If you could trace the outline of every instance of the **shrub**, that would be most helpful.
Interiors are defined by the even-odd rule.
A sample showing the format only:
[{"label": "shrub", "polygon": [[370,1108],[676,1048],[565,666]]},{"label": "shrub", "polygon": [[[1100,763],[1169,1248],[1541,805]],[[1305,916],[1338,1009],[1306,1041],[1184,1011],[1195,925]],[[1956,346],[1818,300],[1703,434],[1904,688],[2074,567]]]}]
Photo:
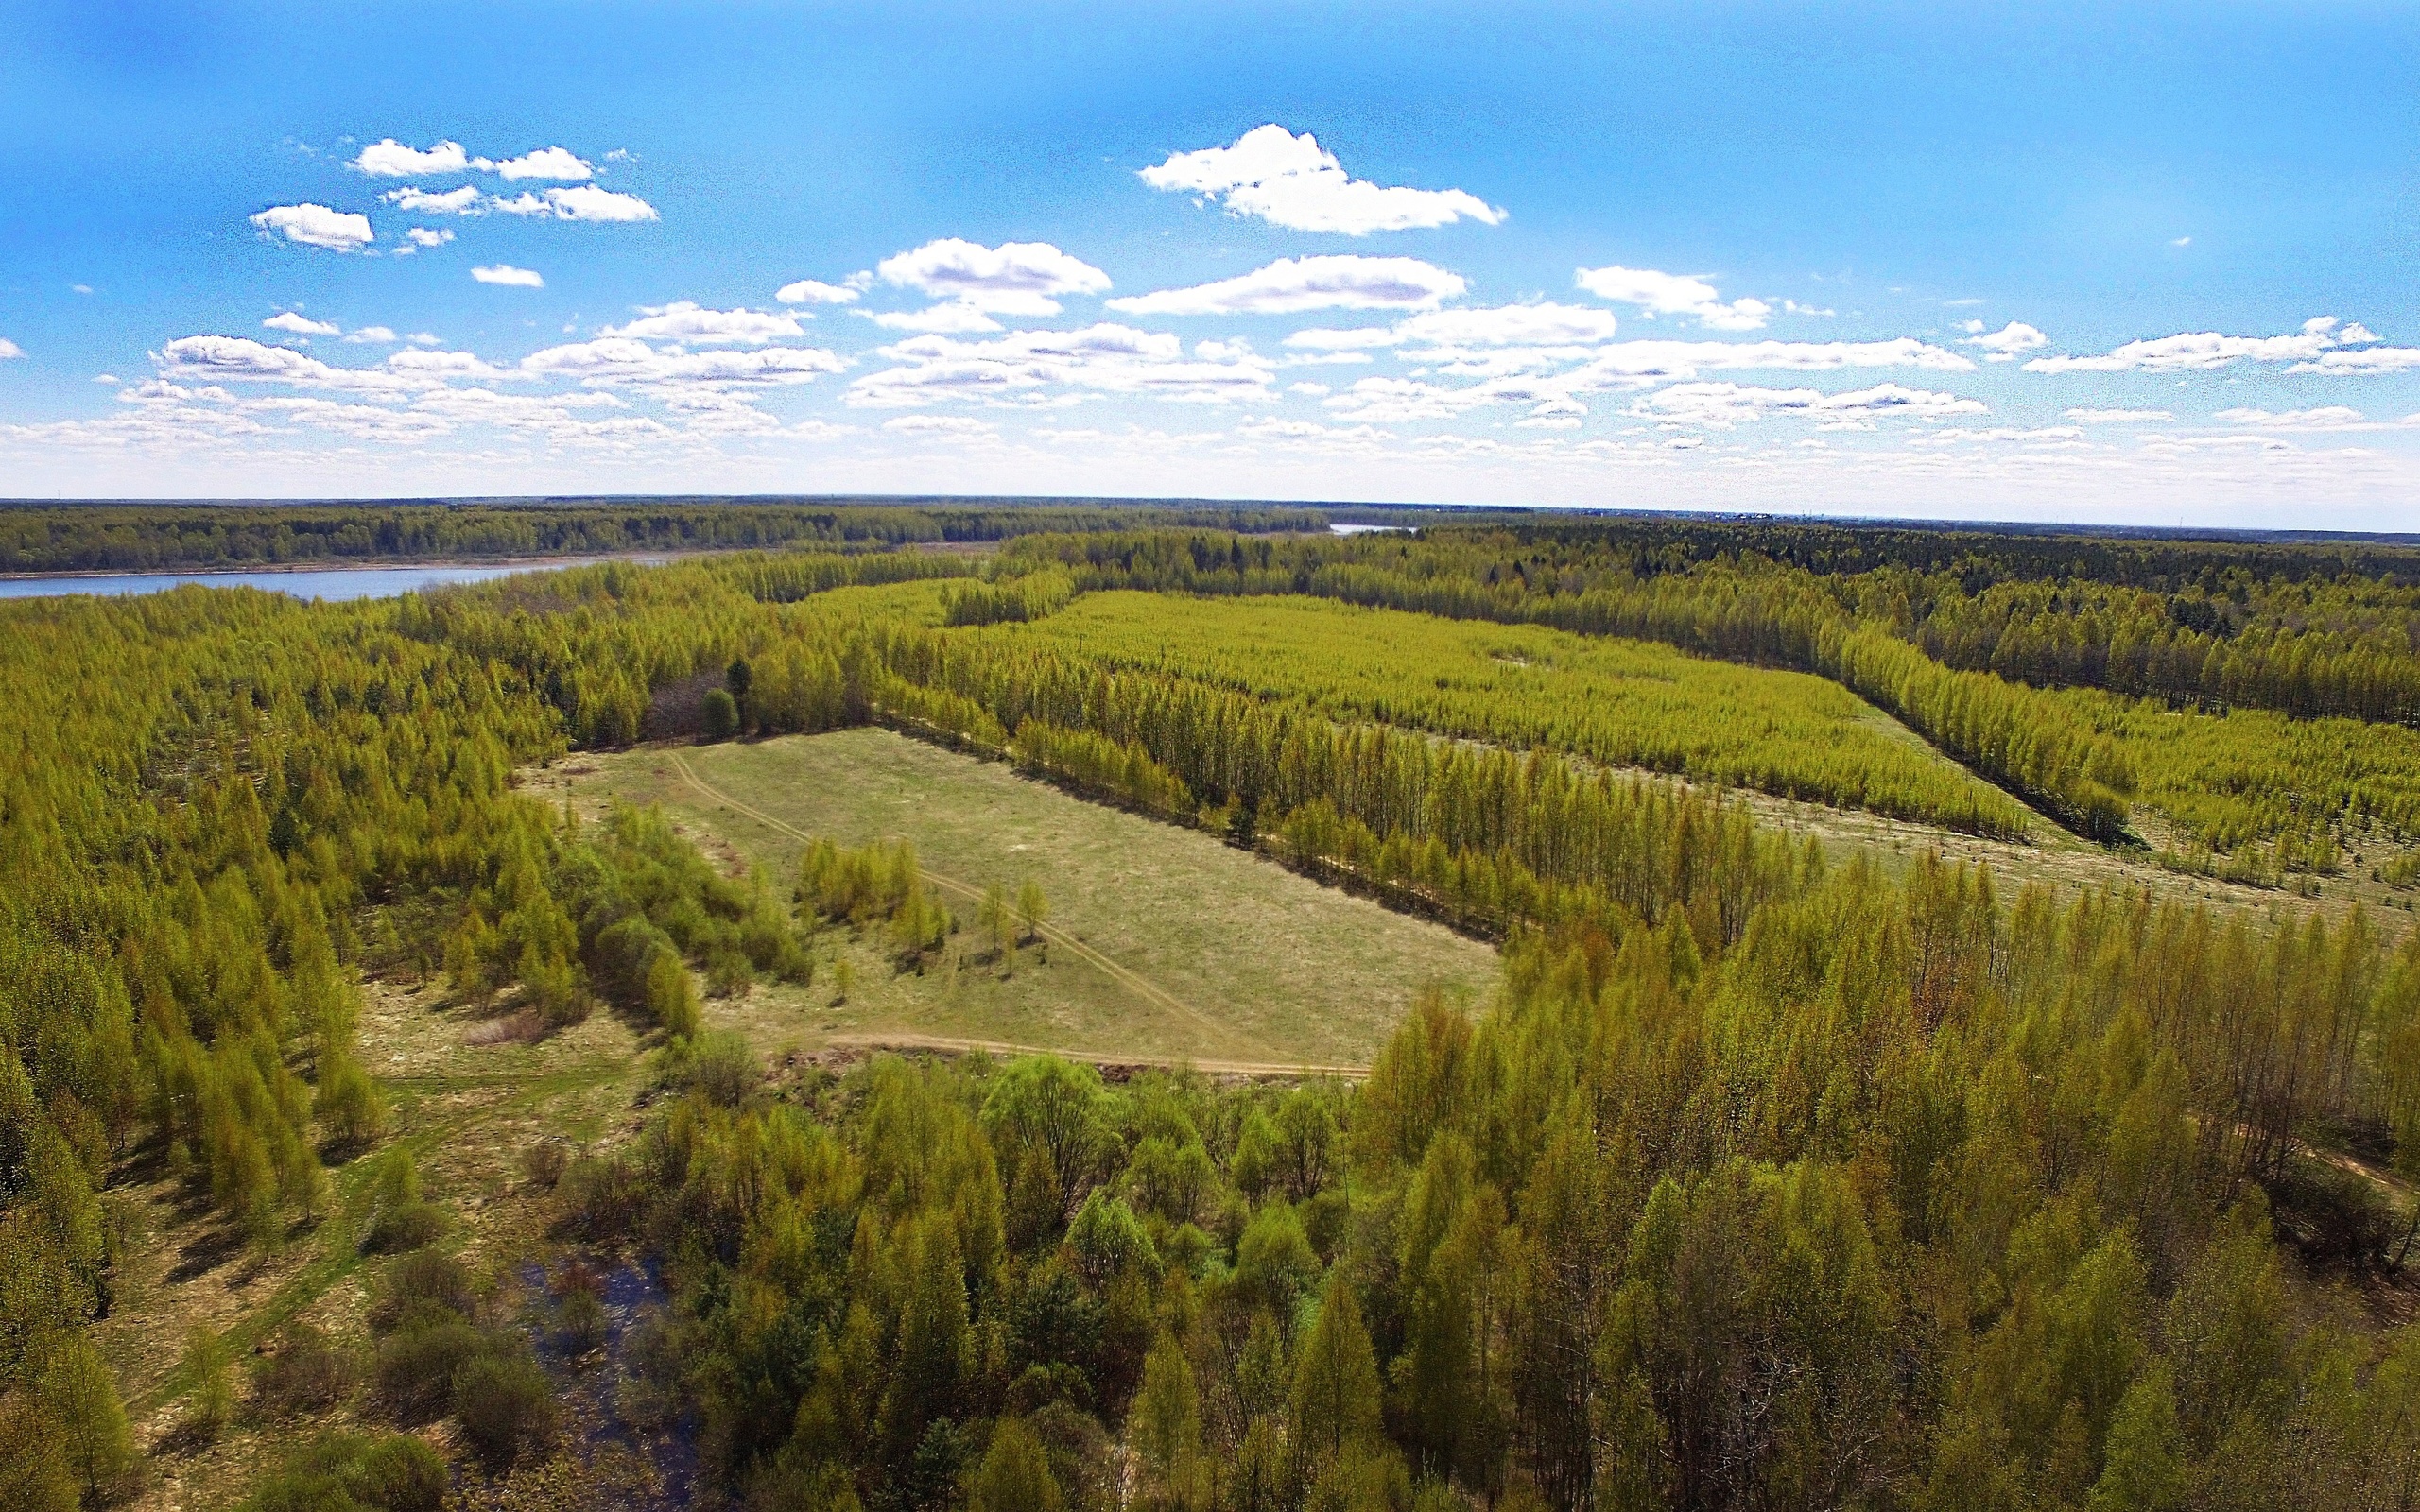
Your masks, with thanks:
[{"label": "shrub", "polygon": [[736,1108],[762,1076],[759,1062],[744,1037],[732,1031],[714,1031],[700,1037],[694,1046],[689,1070],[689,1083],[696,1091],[722,1108]]},{"label": "shrub", "polygon": [[302,1411],[324,1411],[341,1401],[354,1386],[356,1371],[354,1360],[312,1326],[296,1322],[286,1329],[279,1349],[255,1366],[251,1389],[256,1407],[267,1417],[281,1417]]},{"label": "shrub", "polygon": [[703,738],[711,743],[731,739],[739,730],[739,713],[736,701],[726,689],[712,689],[705,695],[701,708]]},{"label": "shrub", "polygon": [[424,1248],[442,1233],[445,1226],[444,1212],[437,1204],[423,1200],[415,1200],[379,1212],[363,1240],[362,1251],[373,1254],[399,1254]]},{"label": "shrub", "polygon": [[432,1448],[408,1435],[330,1434],[311,1443],[261,1485],[242,1505],[244,1512],[435,1512],[443,1502],[446,1479],[443,1462]]},{"label": "shrub", "polygon": [[561,1140],[544,1137],[525,1149],[522,1160],[523,1175],[532,1186],[542,1190],[552,1191],[560,1180],[568,1160],[568,1151]]},{"label": "shrub", "polygon": [[546,1441],[555,1431],[555,1402],[544,1370],[529,1354],[525,1341],[518,1351],[482,1353],[469,1360],[458,1370],[453,1383],[453,1412],[466,1440],[492,1472],[507,1471],[525,1449]]},{"label": "shrub", "polygon": [[401,1420],[410,1423],[424,1422],[441,1414],[452,1400],[455,1382],[461,1369],[487,1352],[488,1342],[478,1330],[459,1318],[425,1320],[393,1334],[381,1345],[376,1361],[377,1390]]},{"label": "shrub", "polygon": [[468,1272],[454,1258],[424,1248],[399,1257],[387,1265],[380,1295],[369,1313],[372,1328],[388,1332],[428,1318],[469,1317],[475,1303]]}]

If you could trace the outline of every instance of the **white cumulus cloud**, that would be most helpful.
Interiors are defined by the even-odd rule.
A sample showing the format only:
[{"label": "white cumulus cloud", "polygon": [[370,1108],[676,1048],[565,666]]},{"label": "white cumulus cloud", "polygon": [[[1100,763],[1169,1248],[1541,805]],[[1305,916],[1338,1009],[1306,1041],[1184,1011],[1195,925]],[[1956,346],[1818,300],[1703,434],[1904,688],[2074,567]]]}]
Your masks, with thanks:
[{"label": "white cumulus cloud", "polygon": [[1716,287],[1699,277],[1614,266],[1576,270],[1576,286],[1599,298],[1638,306],[1649,315],[1690,316],[1711,330],[1751,330],[1764,327],[1772,312],[1769,303],[1750,297],[1723,303]]},{"label": "white cumulus cloud", "polygon": [[782,313],[760,313],[744,309],[712,310],[691,301],[679,301],[664,306],[642,307],[642,318],[617,327],[605,328],[599,335],[700,345],[735,344],[762,345],[779,338],[801,336],[804,333],[797,316]]},{"label": "white cumulus cloud", "polygon": [[2353,350],[2330,350],[2309,360],[2295,363],[2286,369],[2289,373],[2353,376],[2409,371],[2420,368],[2420,348],[2373,346]]},{"label": "white cumulus cloud", "polygon": [[339,251],[354,251],[375,239],[367,216],[356,213],[339,212],[323,205],[309,202],[287,206],[275,206],[251,215],[248,219],[267,236],[280,232],[290,242]]},{"label": "white cumulus cloud", "polygon": [[951,301],[929,306],[921,311],[874,313],[858,311],[883,328],[928,334],[969,334],[995,332],[1003,329],[1000,323],[979,309],[960,301]]},{"label": "white cumulus cloud", "polygon": [[592,387],[620,384],[698,386],[799,384],[843,370],[845,364],[831,352],[814,348],[764,347],[750,351],[690,352],[654,348],[628,336],[602,336],[589,341],[546,348],[521,360],[520,368],[525,373],[575,379]]},{"label": "white cumulus cloud", "polygon": [[22,349],[14,342],[5,337],[0,337],[0,360],[4,360],[23,358],[25,354]]},{"label": "white cumulus cloud", "polygon": [[294,311],[283,311],[262,321],[265,328],[284,331],[302,335],[332,335],[339,334],[340,327],[333,323],[313,320]]},{"label": "white cumulus cloud", "polygon": [[535,271],[504,264],[492,265],[472,268],[472,278],[482,284],[519,287],[543,288],[544,284],[542,275]]},{"label": "white cumulus cloud", "polygon": [[520,157],[494,163],[492,170],[509,180],[585,180],[593,177],[593,170],[590,164],[566,149],[556,146],[533,150]]},{"label": "white cumulus cloud", "polygon": [[775,294],[777,301],[789,304],[807,303],[849,304],[857,301],[859,291],[853,287],[832,284],[810,279],[804,279],[782,286]]},{"label": "white cumulus cloud", "polygon": [[1229,146],[1174,154],[1158,165],[1141,170],[1139,177],[1155,190],[1193,192],[1219,200],[1233,213],[1260,217],[1288,229],[1361,235],[1375,232],[1434,227],[1467,218],[1494,226],[1506,218],[1506,212],[1459,189],[1434,191],[1387,186],[1349,178],[1335,156],[1322,148],[1310,133],[1297,135],[1270,123],[1253,129]]},{"label": "white cumulus cloud", "polygon": [[1986,350],[1988,361],[1998,362],[2012,361],[2021,352],[2037,349],[2048,344],[2048,336],[2042,332],[2027,323],[2012,321],[1996,332],[1982,332],[1981,322],[1969,322],[1967,329],[1980,333],[1967,337],[1963,344]]},{"label": "white cumulus cloud", "polygon": [[2276,412],[2257,408],[2238,407],[2219,410],[2213,418],[2222,422],[2256,430],[2340,430],[2365,425],[2366,418],[2362,412],[2350,406],[2331,405]]},{"label": "white cumulus cloud", "polygon": [[1428,312],[1385,328],[1305,329],[1286,337],[1288,347],[1317,350],[1342,350],[1419,343],[1439,346],[1579,347],[1613,339],[1618,327],[1616,318],[1606,310],[1549,303]]},{"label": "white cumulus cloud", "polygon": [[464,185],[456,189],[440,193],[433,193],[415,186],[406,186],[386,192],[379,198],[407,213],[466,215],[477,213],[482,198],[481,191],[474,185]]},{"label": "white cumulus cloud", "polygon": [[431,249],[448,244],[455,239],[455,232],[449,229],[433,229],[422,227],[413,227],[406,230],[406,236],[411,249]]},{"label": "white cumulus cloud", "polygon": [[373,176],[391,177],[465,172],[473,164],[458,142],[443,141],[425,150],[413,148],[389,137],[363,148],[349,164],[357,171]]},{"label": "white cumulus cloud", "polygon": [[1200,402],[1266,395],[1274,379],[1269,362],[1234,345],[1219,347],[1216,356],[1199,353],[1189,359],[1174,335],[1104,322],[1070,332],[1013,331],[988,341],[963,341],[939,335],[918,335],[881,350],[897,366],[866,375],[852,386],[846,400],[854,405],[881,408],[917,407],[952,400],[995,404],[1053,405],[1080,402],[1089,394],[1125,394]]},{"label": "white cumulus cloud", "polygon": [[1047,243],[1007,243],[993,249],[958,238],[942,238],[885,259],[875,269],[882,280],[897,287],[913,288],[938,301],[953,301],[986,312],[1020,315],[1054,315],[1060,313],[1059,296],[1099,293],[1111,287],[1109,275]]},{"label": "white cumulus cloud", "polygon": [[2345,352],[2339,349],[2373,343],[2377,338],[2358,324],[2342,325],[2335,317],[2319,317],[2306,322],[2298,333],[2273,336],[2238,336],[2213,332],[2192,333],[2127,342],[2102,355],[2050,355],[2027,361],[2024,369],[2042,373],[2138,371],[2163,372],[2219,369],[2241,360],[2295,362],[2292,372],[2349,372],[2396,370],[2395,363],[2364,364],[2376,352]]},{"label": "white cumulus cloud", "polygon": [[1933,417],[1987,413],[1987,406],[1978,401],[1940,391],[1911,388],[1890,383],[1837,394],[1825,394],[1811,388],[1779,388],[1746,387],[1724,382],[1677,384],[1643,397],[1632,405],[1632,414],[1665,423],[1722,429],[1769,417],[1796,415],[1823,418],[1897,416]]},{"label": "white cumulus cloud", "polygon": [[556,217],[562,220],[621,223],[658,220],[659,214],[650,204],[635,196],[587,185],[567,188],[549,188],[544,192],[548,207]]},{"label": "white cumulus cloud", "polygon": [[343,336],[346,343],[364,344],[394,344],[400,339],[391,328],[374,325],[356,329]]},{"label": "white cumulus cloud", "polygon": [[1466,291],[1466,279],[1419,259],[1343,254],[1280,259],[1253,272],[1219,282],[1108,301],[1109,307],[1129,313],[1184,316],[1236,314],[1283,314],[1332,308],[1428,310]]}]

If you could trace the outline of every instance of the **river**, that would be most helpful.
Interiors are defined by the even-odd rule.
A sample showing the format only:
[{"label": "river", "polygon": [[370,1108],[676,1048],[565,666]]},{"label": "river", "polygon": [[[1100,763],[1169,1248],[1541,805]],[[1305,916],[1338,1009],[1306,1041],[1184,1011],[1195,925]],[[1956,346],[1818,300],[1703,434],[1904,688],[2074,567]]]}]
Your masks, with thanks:
[{"label": "river", "polygon": [[[517,573],[552,570],[608,558],[548,559],[493,565],[402,565],[282,570],[85,575],[64,574],[0,579],[0,599],[68,595],[121,595],[152,593],[188,584],[216,587],[250,587],[315,600],[345,600],[394,596],[426,588],[482,581]],[[662,558],[617,558],[651,562]]]}]

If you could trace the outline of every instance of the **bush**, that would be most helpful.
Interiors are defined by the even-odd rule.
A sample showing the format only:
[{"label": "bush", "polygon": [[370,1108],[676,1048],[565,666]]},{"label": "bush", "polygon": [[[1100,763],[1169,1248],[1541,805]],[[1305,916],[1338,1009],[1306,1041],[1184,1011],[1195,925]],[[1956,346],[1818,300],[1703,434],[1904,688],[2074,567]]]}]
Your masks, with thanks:
[{"label": "bush", "polygon": [[425,1320],[392,1335],[381,1345],[376,1361],[377,1391],[402,1421],[414,1424],[439,1417],[452,1400],[455,1383],[461,1369],[489,1351],[488,1340],[468,1322],[455,1318]]},{"label": "bush", "polygon": [[529,1184],[541,1190],[552,1191],[560,1180],[568,1160],[568,1151],[561,1139],[544,1138],[526,1148],[522,1160],[523,1175]]},{"label": "bush", "polygon": [[529,1354],[525,1341],[518,1351],[483,1353],[469,1360],[458,1369],[453,1383],[453,1412],[464,1436],[492,1473],[508,1470],[525,1449],[546,1441],[555,1431],[555,1404],[550,1385],[542,1368]]},{"label": "bush", "polygon": [[443,1211],[437,1204],[417,1199],[379,1212],[361,1244],[364,1254],[399,1254],[425,1247],[442,1233],[446,1223]]},{"label": "bush", "polygon": [[357,1372],[353,1357],[332,1344],[319,1330],[299,1322],[287,1327],[278,1349],[255,1366],[251,1390],[256,1407],[267,1417],[280,1417],[304,1411],[323,1411],[336,1405],[352,1392]]},{"label": "bush", "polygon": [[761,1079],[760,1063],[744,1037],[735,1032],[715,1030],[695,1040],[687,1077],[692,1088],[717,1105],[735,1108]]},{"label": "bush", "polygon": [[706,694],[701,706],[703,738],[710,742],[729,740],[739,730],[739,713],[736,701],[726,689],[713,689]]},{"label": "bush", "polygon": [[419,1321],[470,1316],[475,1304],[468,1273],[454,1258],[424,1248],[399,1257],[387,1265],[380,1295],[369,1313],[372,1328],[382,1332],[395,1331]]},{"label": "bush", "polygon": [[247,1512],[434,1512],[442,1504],[446,1482],[445,1466],[433,1448],[407,1435],[329,1434],[312,1443],[265,1481],[241,1506]]}]

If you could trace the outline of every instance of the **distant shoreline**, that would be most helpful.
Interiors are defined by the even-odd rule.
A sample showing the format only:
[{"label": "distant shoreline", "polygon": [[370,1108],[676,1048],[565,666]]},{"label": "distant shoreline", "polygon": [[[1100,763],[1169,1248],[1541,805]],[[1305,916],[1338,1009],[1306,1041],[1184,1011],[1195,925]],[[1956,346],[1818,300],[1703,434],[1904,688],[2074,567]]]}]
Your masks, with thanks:
[{"label": "distant shoreline", "polygon": [[544,557],[358,558],[344,558],[267,563],[143,568],[83,568],[0,572],[0,582],[85,578],[217,576],[337,571],[390,571],[414,569],[475,569],[494,568],[537,571],[616,561],[653,565],[689,558],[762,548],[737,547],[683,551],[648,551]]}]

